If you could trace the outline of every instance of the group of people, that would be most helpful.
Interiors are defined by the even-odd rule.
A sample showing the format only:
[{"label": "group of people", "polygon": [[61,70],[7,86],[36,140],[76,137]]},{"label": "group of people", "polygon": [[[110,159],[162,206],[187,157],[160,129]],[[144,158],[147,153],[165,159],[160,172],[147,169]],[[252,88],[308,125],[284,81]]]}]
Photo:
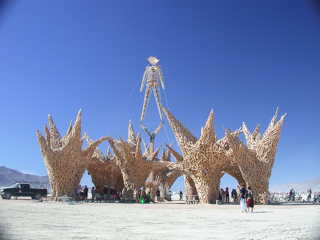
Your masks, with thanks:
[{"label": "group of people", "polygon": [[[219,198],[218,200],[222,203],[229,203],[230,201],[230,196],[229,189],[227,186],[225,190],[221,188],[219,192]],[[238,194],[236,190],[237,189],[232,189],[231,192],[231,198],[232,198],[234,203],[236,203],[237,202]]]},{"label": "group of people", "polygon": [[295,190],[294,189],[290,189],[289,194],[289,201],[292,201],[290,200],[295,201]]},{"label": "group of people", "polygon": [[[231,196],[233,200],[236,204],[238,196],[239,196],[242,212],[253,212],[254,202],[254,194],[251,187],[245,188],[245,185],[241,185],[238,192],[233,188],[231,192]],[[91,200],[92,202],[96,201],[98,202],[110,200],[118,200],[120,196],[117,191],[114,187],[110,188],[110,192],[106,185],[101,189],[98,185],[97,188],[92,187],[91,192],[92,197]],[[86,184],[84,188],[79,185],[77,192],[80,200],[84,200],[84,201],[88,202],[88,194],[89,190]],[[155,203],[151,197],[150,192],[147,192],[142,188],[139,194],[141,203],[148,203],[152,202]],[[219,192],[219,200],[222,202],[230,203],[229,196],[229,190],[228,186],[225,190],[221,188]],[[161,200],[160,199],[160,192],[158,188],[156,192],[157,201]],[[311,188],[308,191],[308,201],[311,197]],[[179,192],[180,200],[182,200],[183,196],[183,192],[181,191]],[[108,195],[109,192],[109,197]]]},{"label": "group of people", "polygon": [[[151,196],[150,191],[147,191],[142,187],[139,193],[140,198],[140,202],[143,203],[148,203],[152,202],[155,203]],[[164,201],[161,198],[160,190],[158,188],[156,191],[156,196],[157,202],[159,202]],[[171,198],[172,193],[170,189],[168,195],[166,199],[169,201],[173,200]],[[182,200],[183,196],[183,192],[181,191],[179,192],[180,200]]]},{"label": "group of people", "polygon": [[[239,195],[241,210],[242,208],[242,212],[253,212],[254,202],[254,194],[250,186],[248,189],[246,189],[244,184],[240,186],[242,188],[238,187],[238,191],[235,190],[237,189],[232,189],[231,194],[232,199],[233,197],[233,202],[236,203],[238,202],[238,197]],[[225,190],[221,188],[219,192],[219,198],[218,200],[222,203],[228,203],[230,202],[229,197],[229,189],[227,186]]]},{"label": "group of people", "polygon": [[240,192],[240,196],[239,194],[240,200],[240,204],[242,212],[242,213],[249,212],[253,212],[254,202],[254,194],[250,187],[247,188],[249,189],[246,189],[244,183],[241,187]]},{"label": "group of people", "polygon": [[103,198],[104,202],[105,201],[109,200],[114,201],[118,199],[119,197],[119,195],[116,189],[117,188],[111,187],[110,190],[109,198],[108,200],[108,195],[109,191],[107,187],[108,186],[104,186],[104,188],[100,188],[98,185],[96,189],[95,190],[93,186],[91,190],[92,197],[92,201],[93,203],[95,198],[97,202],[101,202]]},{"label": "group of people", "polygon": [[[101,189],[98,185],[96,188],[94,186],[89,190],[86,184],[83,188],[80,184],[77,190],[77,191],[78,200],[83,200],[86,202],[90,201],[88,200],[90,196],[89,195],[91,192],[91,201],[94,202],[110,201],[120,200],[122,196],[122,193],[118,193],[116,189],[117,188],[112,187],[111,186],[110,191],[107,186],[102,187]],[[141,204],[142,203],[147,203],[154,202],[154,201],[151,197],[150,192],[146,192],[143,187],[139,192],[139,196]],[[156,194],[157,201],[161,201],[160,195],[160,191],[161,190],[157,189]],[[180,196],[180,200],[182,200],[183,194],[181,190],[179,194]],[[171,191],[170,189],[169,193],[170,199],[171,197]]]},{"label": "group of people", "polygon": [[308,202],[313,201],[313,203],[320,203],[320,192],[314,192],[314,196],[312,200],[312,191],[313,190],[309,189],[306,191],[308,192],[307,199]]},{"label": "group of people", "polygon": [[[110,188],[110,192],[106,185],[102,188],[101,189],[98,185],[97,188],[93,187],[91,189],[91,201],[94,202],[94,201],[101,202],[103,199],[104,201],[111,200],[115,200],[119,198],[119,195],[116,189],[117,188],[112,187]],[[89,190],[86,184],[84,188],[83,188],[79,185],[78,189],[77,190],[79,200],[83,200],[86,202],[88,202],[88,196]],[[108,194],[109,192],[109,196]]]},{"label": "group of people", "polygon": [[232,189],[231,193],[231,197],[232,197],[234,203],[237,203],[238,201],[238,195],[239,195],[237,191],[235,190],[237,189]]},{"label": "group of people", "polygon": [[219,194],[219,201],[221,201],[221,203],[225,203],[223,202],[229,203],[229,189],[227,186],[225,191],[223,188],[220,189]]}]

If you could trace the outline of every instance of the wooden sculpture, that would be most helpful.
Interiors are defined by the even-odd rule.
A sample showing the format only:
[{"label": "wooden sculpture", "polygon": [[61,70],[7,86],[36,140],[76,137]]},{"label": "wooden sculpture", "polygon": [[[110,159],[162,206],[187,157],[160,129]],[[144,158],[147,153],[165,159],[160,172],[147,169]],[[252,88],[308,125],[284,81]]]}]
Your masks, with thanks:
[{"label": "wooden sculpture", "polygon": [[[170,169],[166,167],[151,172],[149,176],[149,180],[146,184],[151,190],[151,197],[154,198],[156,194],[156,191],[160,184],[164,184],[162,185],[167,186],[169,190],[177,179],[179,177],[182,175],[182,171],[180,171],[176,169]],[[170,147],[168,145],[168,150],[166,153],[164,148],[163,151],[161,159],[167,163],[171,163],[171,151],[172,143]],[[169,193],[163,193],[166,195]]]},{"label": "wooden sculpture", "polygon": [[[153,145],[156,136],[164,125],[163,114],[161,108],[161,100],[160,93],[159,82],[161,82],[162,88],[165,89],[165,88],[161,66],[156,64],[160,61],[160,60],[155,57],[149,57],[148,60],[152,65],[153,66],[147,66],[143,76],[140,91],[142,91],[144,87],[145,84],[146,86],[145,96],[144,100],[142,112],[140,122],[140,126],[145,130],[148,135],[150,139],[150,145]],[[143,123],[151,94],[151,88],[153,91],[154,95],[157,105],[161,122],[157,129],[152,134],[150,131]]]},{"label": "wooden sculpture", "polygon": [[56,199],[65,194],[72,197],[76,197],[76,191],[85,170],[97,146],[108,138],[103,137],[87,146],[83,151],[81,148],[83,144],[83,138],[81,138],[81,109],[72,128],[72,121],[65,136],[62,139],[50,115],[48,116],[49,130],[45,123],[45,139],[38,129],[37,132],[37,137],[47,170],[49,179],[53,192],[52,196]]},{"label": "wooden sculpture", "polygon": [[224,149],[220,147],[217,143],[214,131],[214,126],[213,122],[214,118],[212,110],[202,131],[200,139],[198,139],[171,114],[167,109],[163,107],[166,116],[175,135],[175,137],[183,154],[183,171],[194,183],[201,203],[213,203],[218,198],[219,192],[220,180],[223,174],[223,169],[227,165],[226,161],[227,157]]},{"label": "wooden sculpture", "polygon": [[184,178],[186,193],[186,197],[190,200],[192,195],[196,195],[198,194],[195,185],[194,181],[192,179],[189,174],[184,172],[183,161],[183,155],[182,157],[179,153],[172,149],[172,146],[167,146],[169,145],[165,144],[169,150],[170,150],[176,161],[168,165],[169,170],[170,169],[174,169],[177,172],[181,174],[183,174]]},{"label": "wooden sculpture", "polygon": [[[121,171],[116,161],[116,157],[112,155],[109,147],[107,151],[107,157],[100,151],[98,147],[97,147],[88,165],[87,169],[91,176],[93,184],[97,187],[103,188],[105,185],[109,190],[115,187],[118,191],[122,190],[124,186]],[[93,142],[87,134],[85,134],[87,141],[87,145],[89,145]]]},{"label": "wooden sculpture", "polygon": [[[210,203],[217,199],[221,177],[226,173],[236,178],[239,184],[244,183],[252,187],[256,193],[256,202],[264,204],[267,203],[267,195],[269,184],[269,180],[274,161],[283,121],[285,114],[277,124],[278,109],[262,139],[258,125],[252,136],[243,122],[242,130],[233,131],[226,131],[226,136],[220,140],[214,135],[213,120],[213,110],[210,114],[206,124],[202,130],[200,140],[193,136],[191,132],[180,123],[168,110],[163,107],[164,111],[173,130],[176,139],[184,156],[177,156],[184,161],[169,165],[174,169],[178,169],[184,172],[187,195],[198,193],[200,203]],[[248,148],[239,140],[238,136],[243,131],[247,141]]]},{"label": "wooden sculpture", "polygon": [[272,119],[267,129],[262,138],[260,132],[260,127],[258,124],[252,135],[249,131],[245,123],[243,123],[243,131],[245,135],[247,146],[244,145],[239,138],[226,131],[226,137],[234,156],[235,161],[238,165],[247,186],[250,186],[255,193],[255,199],[257,203],[263,204],[267,204],[267,197],[269,186],[269,180],[274,162],[279,139],[285,115],[285,113],[277,123],[277,118],[279,109],[277,109],[276,113]]},{"label": "wooden sculpture", "polygon": [[[225,137],[219,140],[218,140],[216,144],[225,151],[227,158],[225,159],[225,163],[222,169],[223,170],[222,175],[222,176],[226,173],[230,175],[236,179],[238,183],[238,185],[240,185],[245,182],[243,178],[242,174],[238,165],[235,160],[235,155],[234,157],[232,150],[231,152],[230,146],[227,140],[227,139],[226,135]],[[233,132],[230,131],[230,132],[234,137],[238,137],[243,131],[240,129]]]},{"label": "wooden sculpture", "polygon": [[135,138],[135,133],[133,129],[131,121],[130,120],[128,131],[128,141],[126,142],[119,136],[120,140],[116,140],[108,136],[107,138],[114,153],[116,157],[118,166],[120,167],[122,173],[124,185],[124,198],[133,199],[137,199],[140,188],[144,186],[147,179],[149,175],[152,170],[156,170],[160,168],[166,167],[166,162],[158,159],[157,158],[160,148],[156,150],[153,154],[143,155],[141,149],[141,141],[140,132]]}]

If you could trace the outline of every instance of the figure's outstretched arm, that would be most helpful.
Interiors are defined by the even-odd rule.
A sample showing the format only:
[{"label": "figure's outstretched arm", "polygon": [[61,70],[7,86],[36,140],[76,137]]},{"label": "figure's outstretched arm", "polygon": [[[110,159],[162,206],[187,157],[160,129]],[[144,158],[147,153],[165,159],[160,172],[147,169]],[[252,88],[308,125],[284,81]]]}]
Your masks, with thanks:
[{"label": "figure's outstretched arm", "polygon": [[146,81],[147,73],[147,69],[144,73],[141,85],[140,90],[141,93],[143,89]]},{"label": "figure's outstretched arm", "polygon": [[165,89],[164,79],[163,78],[163,74],[161,69],[159,69],[159,76],[161,83],[163,89]]}]

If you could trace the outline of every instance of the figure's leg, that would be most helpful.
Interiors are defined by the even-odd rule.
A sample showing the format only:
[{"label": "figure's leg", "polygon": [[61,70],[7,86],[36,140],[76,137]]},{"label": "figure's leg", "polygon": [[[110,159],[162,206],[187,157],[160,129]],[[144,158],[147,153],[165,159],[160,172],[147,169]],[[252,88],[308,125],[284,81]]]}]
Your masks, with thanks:
[{"label": "figure's leg", "polygon": [[163,115],[161,107],[161,99],[159,85],[156,85],[153,89],[154,97],[155,97],[158,109],[161,120],[163,123]]},{"label": "figure's leg", "polygon": [[148,86],[146,86],[146,90],[145,95],[143,107],[140,121],[142,123],[145,117],[145,114],[147,109],[148,103],[150,99],[150,87]]}]

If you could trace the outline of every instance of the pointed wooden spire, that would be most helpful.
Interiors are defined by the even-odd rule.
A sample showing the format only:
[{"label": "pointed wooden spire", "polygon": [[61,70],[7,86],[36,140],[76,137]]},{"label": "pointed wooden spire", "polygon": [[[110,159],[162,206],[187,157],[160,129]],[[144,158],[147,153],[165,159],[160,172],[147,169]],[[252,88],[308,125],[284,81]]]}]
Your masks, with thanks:
[{"label": "pointed wooden spire", "polygon": [[135,131],[134,131],[131,119],[130,119],[129,123],[128,132],[128,141],[127,139],[128,144],[132,144],[130,145],[135,146],[137,145],[136,135],[135,137]]},{"label": "pointed wooden spire", "polygon": [[206,122],[206,124],[202,131],[201,137],[200,137],[199,141],[203,143],[214,143],[215,141],[214,123],[214,120],[213,109],[212,109]]},{"label": "pointed wooden spire", "polygon": [[183,125],[180,121],[175,118],[164,106],[163,108],[164,112],[174,133],[176,139],[181,149],[182,146],[183,148],[184,143],[190,143],[194,144],[198,139],[185,127]]}]

